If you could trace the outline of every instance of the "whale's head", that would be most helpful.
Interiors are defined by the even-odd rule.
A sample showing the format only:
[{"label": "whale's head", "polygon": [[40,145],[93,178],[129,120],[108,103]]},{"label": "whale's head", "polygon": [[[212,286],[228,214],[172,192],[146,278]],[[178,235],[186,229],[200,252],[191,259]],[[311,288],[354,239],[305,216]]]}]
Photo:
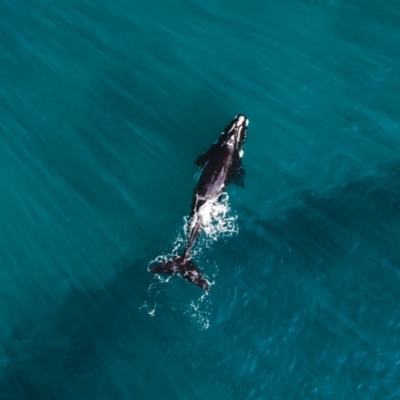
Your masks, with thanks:
[{"label": "whale's head", "polygon": [[247,136],[247,127],[250,121],[243,114],[239,114],[229,123],[222,133],[222,135],[226,135],[225,142],[232,146],[236,151],[242,152],[242,148]]}]

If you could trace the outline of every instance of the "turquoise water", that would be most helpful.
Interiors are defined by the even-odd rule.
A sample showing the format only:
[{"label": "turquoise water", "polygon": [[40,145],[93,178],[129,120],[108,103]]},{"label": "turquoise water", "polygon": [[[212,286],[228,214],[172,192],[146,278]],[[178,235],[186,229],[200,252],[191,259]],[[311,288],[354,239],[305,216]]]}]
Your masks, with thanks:
[{"label": "turquoise water", "polygon": [[[1,206],[0,277],[0,399],[400,399],[400,154],[400,4],[393,0],[247,1],[76,1],[4,0],[0,5],[0,202]],[[216,243],[203,237],[197,248],[196,262],[213,283],[208,295],[179,277],[163,281],[146,271],[152,259],[170,253],[183,235],[184,217],[188,215],[197,171],[194,160],[209,147],[234,114],[245,113],[250,121],[244,159],[246,171],[245,188],[229,187],[230,216],[237,219],[238,235],[224,235]]]}]

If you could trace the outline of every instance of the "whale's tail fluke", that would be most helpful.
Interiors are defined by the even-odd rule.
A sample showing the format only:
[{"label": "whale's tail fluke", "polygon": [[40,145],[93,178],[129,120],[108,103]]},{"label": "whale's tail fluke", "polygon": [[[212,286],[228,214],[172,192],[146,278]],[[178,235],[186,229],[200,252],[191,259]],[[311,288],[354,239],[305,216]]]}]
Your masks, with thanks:
[{"label": "whale's tail fluke", "polygon": [[177,257],[158,264],[151,268],[150,267],[150,272],[157,273],[173,275],[180,273],[185,279],[194,284],[207,291],[209,288],[207,280],[203,276],[193,262],[188,258],[180,256]]}]

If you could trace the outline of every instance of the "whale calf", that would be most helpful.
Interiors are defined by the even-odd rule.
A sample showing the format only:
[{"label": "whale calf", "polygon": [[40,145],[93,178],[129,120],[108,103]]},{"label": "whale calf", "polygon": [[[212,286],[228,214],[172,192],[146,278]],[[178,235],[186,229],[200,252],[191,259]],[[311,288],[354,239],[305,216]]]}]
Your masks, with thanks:
[{"label": "whale calf", "polygon": [[231,182],[243,186],[244,172],[241,162],[243,155],[243,145],[246,139],[247,133],[248,120],[244,115],[240,114],[235,117],[226,127],[221,134],[218,140],[215,141],[207,152],[197,158],[195,163],[202,168],[202,171],[194,191],[190,217],[190,229],[189,234],[184,252],[179,256],[158,264],[150,268],[150,272],[173,275],[180,274],[187,280],[205,290],[209,290],[209,285],[207,281],[203,276],[190,258],[190,253],[196,240],[203,230],[205,221],[210,221],[210,209],[209,205],[215,204],[226,187]]}]

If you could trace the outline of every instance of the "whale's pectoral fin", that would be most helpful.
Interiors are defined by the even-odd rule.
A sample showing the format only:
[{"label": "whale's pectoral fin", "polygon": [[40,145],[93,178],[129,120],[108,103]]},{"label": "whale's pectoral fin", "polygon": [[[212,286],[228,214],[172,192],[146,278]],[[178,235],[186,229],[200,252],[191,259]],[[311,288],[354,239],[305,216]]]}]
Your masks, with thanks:
[{"label": "whale's pectoral fin", "polygon": [[217,148],[217,144],[213,144],[209,150],[205,153],[202,155],[201,155],[196,159],[195,164],[202,168],[205,166],[205,165],[213,155],[215,152]]},{"label": "whale's pectoral fin", "polygon": [[213,143],[208,151],[196,159],[195,164],[203,168],[205,165],[209,160],[215,153],[226,141],[229,137],[228,133],[224,132],[222,132],[219,138]]},{"label": "whale's pectoral fin", "polygon": [[228,172],[226,179],[226,184],[230,184],[231,183],[237,186],[245,187],[244,186],[245,170],[242,165],[242,160],[238,157],[233,160]]},{"label": "whale's pectoral fin", "polygon": [[208,283],[207,281],[202,275],[198,269],[191,260],[186,260],[184,264],[181,266],[183,267],[181,273],[184,278],[190,282],[193,283],[201,288],[206,291],[209,289]]},{"label": "whale's pectoral fin", "polygon": [[241,163],[236,172],[231,179],[231,183],[237,186],[244,187],[245,171]]}]

